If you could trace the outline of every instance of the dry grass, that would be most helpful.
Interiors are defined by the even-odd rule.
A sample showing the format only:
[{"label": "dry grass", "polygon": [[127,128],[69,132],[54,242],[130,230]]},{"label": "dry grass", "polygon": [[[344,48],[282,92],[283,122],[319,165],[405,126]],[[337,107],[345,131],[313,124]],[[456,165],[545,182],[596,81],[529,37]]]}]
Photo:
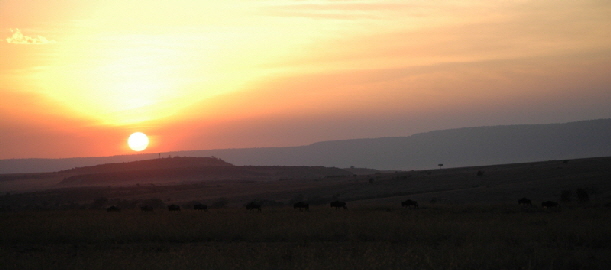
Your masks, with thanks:
[{"label": "dry grass", "polygon": [[[6,194],[0,197],[0,209],[8,210],[0,213],[0,269],[448,269],[607,269],[611,262],[611,209],[599,206],[611,201],[610,158],[593,158],[566,162],[559,161],[426,171],[396,172],[346,178],[251,181],[217,181],[169,186],[139,185],[135,186],[59,189],[27,193]],[[99,197],[107,197],[111,203],[127,200],[140,203],[147,199],[159,198],[166,204],[199,201],[210,205],[222,197],[226,198],[229,208],[199,212],[188,210],[177,213],[160,210],[150,213],[128,208],[118,213],[108,213],[102,210],[59,210],[64,209],[87,209]],[[516,200],[526,195],[538,206],[542,200],[558,200],[562,190],[573,190],[583,188],[591,192],[591,201],[587,203],[562,203],[561,209],[547,210],[536,207],[521,208]],[[262,213],[246,211],[241,205],[251,200],[259,199],[288,204],[296,198],[311,202],[311,212],[299,212],[287,207],[265,207]],[[336,197],[348,201],[349,211],[330,209],[327,203]],[[408,198],[419,201],[421,209],[400,209],[400,202]],[[476,176],[478,170],[486,170],[483,176]]]},{"label": "dry grass", "polygon": [[566,208],[553,211],[504,205],[437,206],[424,209],[400,209],[387,204],[343,210],[315,207],[309,212],[298,212],[288,208],[266,209],[261,213],[237,209],[214,210],[206,213],[191,211],[172,213],[165,211],[146,213],[135,211],[108,213],[102,211],[84,210],[0,213],[0,264],[2,269],[606,269],[611,263],[611,210],[604,208]]}]

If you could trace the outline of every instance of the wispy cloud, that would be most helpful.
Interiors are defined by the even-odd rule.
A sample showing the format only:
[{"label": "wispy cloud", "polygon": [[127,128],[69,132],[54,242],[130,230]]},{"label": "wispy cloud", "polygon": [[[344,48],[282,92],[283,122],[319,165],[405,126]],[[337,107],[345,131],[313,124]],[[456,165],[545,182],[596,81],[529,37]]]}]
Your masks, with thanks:
[{"label": "wispy cloud", "polygon": [[22,34],[20,29],[16,28],[14,29],[10,29],[10,30],[12,34],[10,37],[6,38],[7,43],[18,44],[45,44],[54,43],[57,41],[47,39],[47,38],[39,35],[31,36],[27,36]]}]

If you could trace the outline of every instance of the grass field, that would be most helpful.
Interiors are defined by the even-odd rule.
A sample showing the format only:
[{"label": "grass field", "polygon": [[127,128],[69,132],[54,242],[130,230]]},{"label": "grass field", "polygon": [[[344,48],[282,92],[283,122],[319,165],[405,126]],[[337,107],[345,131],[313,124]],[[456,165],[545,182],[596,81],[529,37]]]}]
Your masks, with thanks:
[{"label": "grass field", "polygon": [[[168,179],[166,184],[127,182],[122,185],[57,187],[29,192],[16,192],[6,187],[22,181],[9,174],[0,184],[0,217],[0,269],[334,269],[598,269],[608,269],[611,264],[611,197],[611,157],[553,161],[420,171],[380,172],[369,175],[325,178],[277,178],[206,181],[171,184],[182,179]],[[158,201],[158,207],[173,204],[192,207],[194,201],[206,204],[211,208],[207,213],[190,210],[171,212],[161,207],[152,212],[141,212],[138,206]],[[247,211],[242,205],[254,200],[263,202],[263,212]],[[401,209],[400,202],[408,198],[418,201],[421,209]],[[300,212],[289,207],[296,201],[310,202],[310,212]],[[348,202],[348,210],[330,209],[329,202],[338,199]],[[541,209],[540,204],[547,200],[560,201],[559,209]],[[34,187],[48,187],[39,181],[58,181],[52,177],[23,182]],[[536,206],[520,207],[516,201],[524,196],[530,198]],[[103,209],[115,204],[123,211],[109,213]],[[586,201],[577,197],[579,189],[590,195]],[[572,193],[571,201],[561,199],[566,192]]]},{"label": "grass field", "polygon": [[215,209],[208,212],[198,212],[193,210],[142,212],[131,209],[112,214],[102,210],[69,210],[0,212],[0,268],[5,269],[607,269],[611,263],[611,209],[602,207],[563,207],[557,210],[511,205],[464,205],[454,206],[438,204],[415,209],[402,209],[392,205],[375,205],[339,210],[331,209],[326,206],[315,206],[308,212],[299,212],[287,207],[267,208],[262,212],[249,212],[244,209]]}]

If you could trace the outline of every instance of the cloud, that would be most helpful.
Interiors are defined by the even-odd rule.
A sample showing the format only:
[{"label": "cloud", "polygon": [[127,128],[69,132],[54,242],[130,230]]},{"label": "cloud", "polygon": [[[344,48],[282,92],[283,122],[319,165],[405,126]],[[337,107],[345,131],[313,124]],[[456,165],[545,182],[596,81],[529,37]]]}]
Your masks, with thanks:
[{"label": "cloud", "polygon": [[14,29],[10,29],[10,30],[12,34],[10,37],[6,38],[7,43],[20,44],[45,44],[54,43],[57,41],[51,40],[49,40],[45,37],[39,35],[33,36],[26,36],[21,33],[20,29],[16,28]]}]

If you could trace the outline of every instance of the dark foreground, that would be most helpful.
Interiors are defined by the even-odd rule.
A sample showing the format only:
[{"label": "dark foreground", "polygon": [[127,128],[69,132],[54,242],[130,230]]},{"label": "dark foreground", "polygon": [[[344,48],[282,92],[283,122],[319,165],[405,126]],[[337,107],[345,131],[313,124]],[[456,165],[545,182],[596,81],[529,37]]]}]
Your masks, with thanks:
[{"label": "dark foreground", "polygon": [[401,209],[397,207],[376,206],[337,210],[322,206],[312,207],[309,212],[301,212],[288,208],[265,209],[261,212],[250,212],[243,209],[219,209],[203,212],[192,210],[143,212],[129,209],[114,213],[98,210],[69,210],[8,212],[0,213],[0,268],[5,269],[352,269],[608,269],[611,262],[611,210],[604,207],[563,207],[559,209],[545,209],[512,205],[484,205],[462,206],[430,205],[416,209]]}]

